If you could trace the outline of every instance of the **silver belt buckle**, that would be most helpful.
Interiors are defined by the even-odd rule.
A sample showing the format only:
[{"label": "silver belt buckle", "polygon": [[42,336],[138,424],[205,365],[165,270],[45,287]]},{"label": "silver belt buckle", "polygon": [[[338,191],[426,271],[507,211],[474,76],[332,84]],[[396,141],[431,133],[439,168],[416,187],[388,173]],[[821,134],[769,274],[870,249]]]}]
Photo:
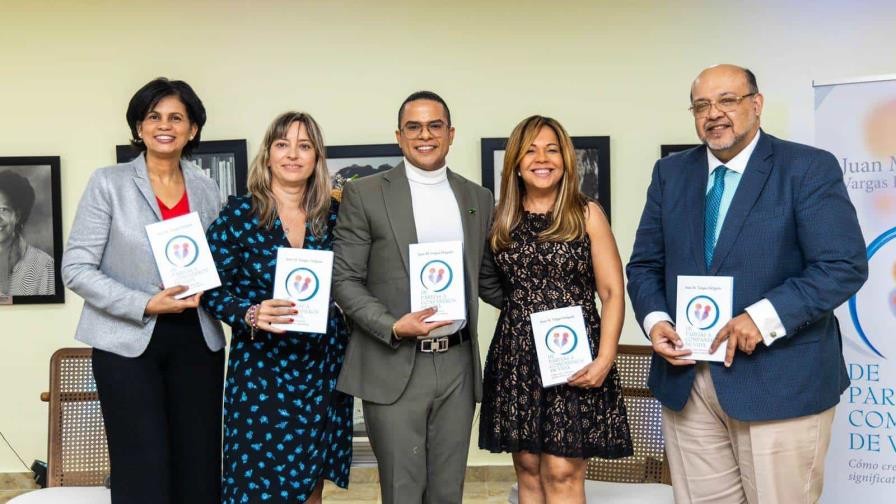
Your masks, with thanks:
[{"label": "silver belt buckle", "polygon": [[421,340],[420,352],[429,353],[439,353],[447,351],[449,347],[449,337],[445,336],[446,337],[440,337]]}]

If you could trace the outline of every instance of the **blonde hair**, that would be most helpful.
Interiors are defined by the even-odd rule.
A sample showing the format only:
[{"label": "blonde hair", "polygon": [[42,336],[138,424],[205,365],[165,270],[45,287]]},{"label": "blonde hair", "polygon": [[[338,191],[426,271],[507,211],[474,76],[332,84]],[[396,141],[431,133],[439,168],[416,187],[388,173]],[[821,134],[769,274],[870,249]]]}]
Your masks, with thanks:
[{"label": "blonde hair", "polygon": [[272,228],[278,216],[276,203],[271,188],[270,148],[275,141],[285,138],[290,127],[294,122],[304,126],[316,155],[315,167],[307,183],[301,206],[304,210],[312,233],[318,237],[322,235],[331,203],[329,174],[326,165],[325,149],[321,129],[314,119],[308,113],[291,111],[277,116],[269,126],[257,153],[250,166],[248,176],[248,190],[252,198],[252,208],[261,226],[267,229]]},{"label": "blonde hair", "polygon": [[496,252],[507,249],[512,244],[511,233],[521,222],[523,211],[523,199],[525,188],[522,178],[518,174],[518,168],[529,147],[533,142],[543,127],[550,127],[558,137],[563,163],[563,173],[558,193],[551,212],[551,224],[537,236],[540,241],[570,241],[582,238],[585,233],[585,210],[588,200],[580,190],[575,151],[570,137],[562,125],[553,118],[534,115],[525,119],[516,126],[508,139],[502,171],[499,202],[491,231],[490,243],[492,250]]}]

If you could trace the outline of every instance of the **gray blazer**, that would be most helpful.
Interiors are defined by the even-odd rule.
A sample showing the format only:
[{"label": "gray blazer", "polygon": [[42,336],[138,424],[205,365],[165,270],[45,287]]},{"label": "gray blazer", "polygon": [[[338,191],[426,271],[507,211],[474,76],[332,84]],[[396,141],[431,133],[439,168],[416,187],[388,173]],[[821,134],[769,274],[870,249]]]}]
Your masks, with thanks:
[{"label": "gray blazer", "polygon": [[[144,309],[150,298],[160,290],[161,279],[143,226],[162,220],[161,213],[149,180],[144,156],[140,155],[131,162],[98,169],[92,175],[81,199],[62,260],[61,273],[66,286],[84,299],[85,303],[76,333],[76,339],[94,347],[128,357],[140,356],[148,346],[156,321],[156,316],[144,316]],[[180,161],[191,211],[198,212],[203,227],[207,227],[216,217],[220,207],[218,188],[198,167],[186,161]],[[221,349],[225,342],[221,326],[200,307],[198,311],[204,337],[209,348],[214,351]]]},{"label": "gray blazer", "polygon": [[[410,189],[404,165],[400,164],[389,171],[352,181],[345,186],[335,229],[333,286],[335,300],[354,324],[337,387],[341,391],[374,403],[390,404],[398,399],[407,385],[417,353],[414,340],[393,341],[391,329],[398,317],[410,312],[408,245],[417,241]],[[482,398],[482,381],[477,335],[478,297],[499,308],[502,300],[501,285],[487,240],[495,202],[490,191],[448,170],[448,180],[461,212],[464,242],[465,289],[468,319],[467,325],[472,341],[474,392],[477,402]]]}]

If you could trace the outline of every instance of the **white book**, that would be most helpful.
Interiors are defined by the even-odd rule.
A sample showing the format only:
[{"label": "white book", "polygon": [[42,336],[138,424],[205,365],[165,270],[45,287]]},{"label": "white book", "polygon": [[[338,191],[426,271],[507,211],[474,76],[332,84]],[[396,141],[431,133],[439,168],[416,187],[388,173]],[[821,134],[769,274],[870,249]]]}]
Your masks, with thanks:
[{"label": "white book", "polygon": [[327,330],[329,312],[333,259],[333,251],[311,250],[285,247],[277,250],[277,260],[275,272],[274,298],[293,302],[299,314],[292,316],[295,322],[287,324],[272,324],[276,327],[290,331],[325,334]]},{"label": "white book", "polygon": [[463,241],[447,241],[416,244],[409,245],[409,257],[411,308],[412,312],[438,306],[438,312],[426,320],[429,322],[466,319],[466,309],[463,258]]},{"label": "white book", "polygon": [[723,362],[727,347],[727,340],[720,345],[713,354],[709,352],[710,347],[721,328],[725,326],[732,317],[733,303],[733,276],[677,276],[676,331],[681,338],[685,348],[691,350],[692,354],[683,358],[695,360]]},{"label": "white book", "polygon": [[145,226],[147,234],[162,281],[163,287],[168,288],[178,285],[184,285],[188,287],[187,291],[176,297],[180,299],[220,286],[221,282],[207,242],[204,229],[196,212],[192,212],[185,215],[150,224]]},{"label": "white book", "polygon": [[550,387],[566,383],[568,378],[593,361],[586,327],[581,306],[573,306],[530,314],[530,318],[543,387]]}]

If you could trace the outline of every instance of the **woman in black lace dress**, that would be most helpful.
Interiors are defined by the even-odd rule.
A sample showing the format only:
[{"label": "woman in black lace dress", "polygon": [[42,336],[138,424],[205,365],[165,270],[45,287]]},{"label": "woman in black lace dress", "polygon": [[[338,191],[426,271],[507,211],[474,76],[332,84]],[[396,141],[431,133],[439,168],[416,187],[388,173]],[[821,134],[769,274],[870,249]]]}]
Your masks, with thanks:
[{"label": "woman in black lace dress", "polygon": [[[624,316],[624,294],[621,262],[608,221],[597,203],[589,202],[579,189],[575,154],[569,135],[554,119],[532,115],[517,126],[508,141],[503,171],[499,204],[490,240],[505,288],[504,303],[486,363],[479,440],[480,448],[495,452],[511,452],[518,479],[520,503],[562,502],[585,503],[584,486],[586,459],[594,456],[616,458],[633,454],[619,378],[614,363]],[[569,377],[567,384],[543,388],[530,320],[530,314],[570,306],[582,306],[593,362]],[[595,291],[602,301],[600,315],[595,305]]]}]

